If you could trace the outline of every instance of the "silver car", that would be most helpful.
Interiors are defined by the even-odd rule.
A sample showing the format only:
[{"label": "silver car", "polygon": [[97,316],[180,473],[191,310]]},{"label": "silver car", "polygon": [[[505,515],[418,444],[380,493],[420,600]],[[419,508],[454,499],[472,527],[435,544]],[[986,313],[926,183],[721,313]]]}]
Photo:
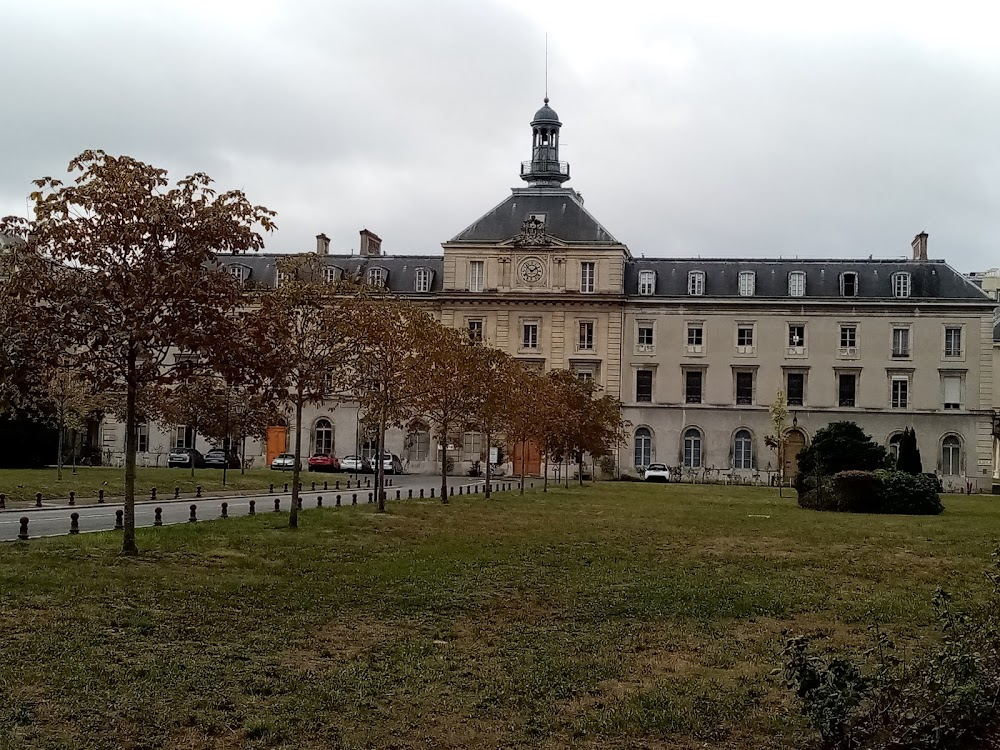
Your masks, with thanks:
[{"label": "silver car", "polygon": [[384,474],[390,474],[397,475],[403,473],[403,467],[400,459],[397,455],[389,453],[382,454],[383,470]]},{"label": "silver car", "polygon": [[272,470],[285,470],[290,471],[294,469],[295,465],[295,458],[293,453],[282,453],[275,457],[270,466]]},{"label": "silver car", "polygon": [[366,457],[355,455],[350,455],[342,458],[340,462],[341,470],[348,473],[372,473],[372,463]]}]

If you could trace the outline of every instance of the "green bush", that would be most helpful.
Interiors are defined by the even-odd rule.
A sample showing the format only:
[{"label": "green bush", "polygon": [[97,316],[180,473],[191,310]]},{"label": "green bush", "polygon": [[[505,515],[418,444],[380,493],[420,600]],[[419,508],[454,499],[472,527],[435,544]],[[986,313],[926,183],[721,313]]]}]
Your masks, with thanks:
[{"label": "green bush", "polygon": [[923,475],[914,475],[901,471],[881,470],[877,471],[843,471],[828,477],[804,478],[800,485],[798,500],[800,507],[813,510],[882,514],[936,515],[944,510],[938,494],[935,480]]},{"label": "green bush", "polygon": [[881,509],[877,512],[895,514],[934,515],[941,513],[944,508],[939,496],[937,479],[921,474],[912,474],[905,471],[882,470],[875,473],[880,481],[880,499]]},{"label": "green bush", "polygon": [[876,443],[856,423],[845,421],[832,423],[817,431],[810,446],[802,450],[798,455],[798,473],[795,479],[795,487],[801,494],[806,484],[818,477],[831,476],[848,470],[872,471],[883,468],[886,461],[886,450]]}]

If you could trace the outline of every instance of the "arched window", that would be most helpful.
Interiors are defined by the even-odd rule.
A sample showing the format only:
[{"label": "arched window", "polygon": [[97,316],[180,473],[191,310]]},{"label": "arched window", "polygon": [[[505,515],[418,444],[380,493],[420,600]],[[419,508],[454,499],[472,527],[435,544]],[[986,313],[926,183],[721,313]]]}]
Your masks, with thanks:
[{"label": "arched window", "polygon": [[652,461],[652,432],[647,428],[641,427],[635,431],[634,440],[634,464],[636,468],[643,468],[648,466]]},{"label": "arched window", "polygon": [[943,438],[941,446],[941,460],[942,474],[947,475],[959,475],[962,473],[961,468],[961,439],[955,435],[948,435]]},{"label": "arched window", "polygon": [[700,431],[695,428],[690,428],[684,433],[683,442],[683,465],[688,468],[700,468],[702,464],[702,436]]},{"label": "arched window", "polygon": [[406,442],[406,452],[408,461],[426,461],[429,453],[430,435],[428,428],[420,422],[413,425],[407,435]]},{"label": "arched window", "polygon": [[733,455],[733,463],[732,468],[737,469],[749,469],[753,468],[753,442],[751,433],[745,429],[740,429],[734,434]]},{"label": "arched window", "polygon": [[898,460],[900,448],[900,444],[902,439],[902,433],[895,433],[889,437],[887,447],[888,453],[892,458],[894,462]]},{"label": "arched window", "polygon": [[330,419],[322,418],[315,423],[314,430],[314,453],[333,453],[334,439],[333,427]]}]

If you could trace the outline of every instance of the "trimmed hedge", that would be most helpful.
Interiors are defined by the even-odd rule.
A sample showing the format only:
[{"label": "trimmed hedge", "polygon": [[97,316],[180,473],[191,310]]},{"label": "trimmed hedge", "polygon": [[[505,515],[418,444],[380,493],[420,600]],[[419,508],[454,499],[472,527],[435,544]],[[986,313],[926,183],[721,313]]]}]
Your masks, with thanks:
[{"label": "trimmed hedge", "polygon": [[842,512],[884,514],[936,515],[943,511],[935,480],[927,476],[892,470],[864,471],[851,470],[840,472],[817,481],[802,477],[798,498],[799,506],[807,509]]}]

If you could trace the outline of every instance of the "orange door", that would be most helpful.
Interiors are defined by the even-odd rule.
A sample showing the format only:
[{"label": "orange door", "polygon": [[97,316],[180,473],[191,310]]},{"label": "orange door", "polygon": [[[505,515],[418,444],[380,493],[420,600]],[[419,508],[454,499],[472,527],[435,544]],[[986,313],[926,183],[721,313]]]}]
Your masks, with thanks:
[{"label": "orange door", "polygon": [[805,436],[800,430],[794,429],[786,433],[786,441],[784,447],[785,458],[784,465],[784,477],[786,481],[793,481],[798,471],[798,454],[805,446]]},{"label": "orange door", "polygon": [[526,446],[521,443],[515,444],[512,453],[513,474],[520,475],[522,468],[522,455],[524,462],[524,471],[526,475],[533,476],[540,476],[541,472],[541,456],[540,451],[536,444],[532,442],[528,442]]},{"label": "orange door", "polygon": [[277,455],[286,452],[287,442],[287,428],[283,426],[272,426],[267,428],[266,437],[266,449],[267,455],[266,459],[268,467]]}]

